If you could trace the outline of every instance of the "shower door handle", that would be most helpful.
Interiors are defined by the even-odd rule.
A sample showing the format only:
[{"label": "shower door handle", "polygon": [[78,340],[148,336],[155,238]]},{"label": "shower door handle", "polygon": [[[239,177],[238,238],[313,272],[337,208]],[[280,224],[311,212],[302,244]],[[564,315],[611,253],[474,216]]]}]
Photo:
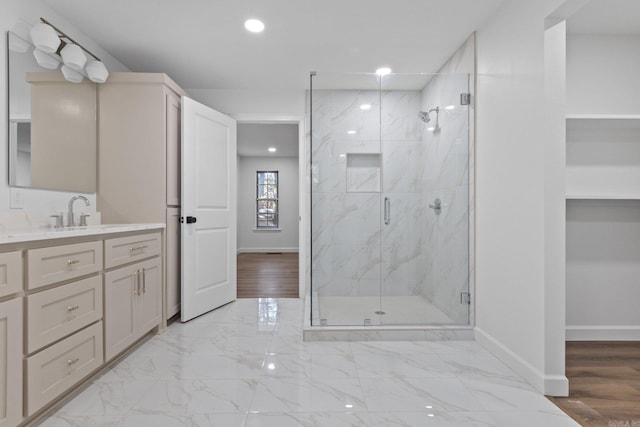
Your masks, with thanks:
[{"label": "shower door handle", "polygon": [[385,225],[389,225],[390,224],[391,216],[391,210],[390,199],[389,197],[385,197],[384,202],[384,221]]}]

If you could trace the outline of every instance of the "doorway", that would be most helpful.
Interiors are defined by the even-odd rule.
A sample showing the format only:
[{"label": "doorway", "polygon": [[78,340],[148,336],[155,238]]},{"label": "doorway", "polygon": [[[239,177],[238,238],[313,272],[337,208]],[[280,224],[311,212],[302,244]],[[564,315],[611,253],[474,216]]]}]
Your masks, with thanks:
[{"label": "doorway", "polygon": [[303,295],[303,285],[301,281],[300,266],[303,251],[301,243],[302,229],[300,156],[303,134],[303,118],[291,117],[242,116],[237,118],[238,162],[237,196],[238,204],[237,233],[237,298],[296,298]]}]

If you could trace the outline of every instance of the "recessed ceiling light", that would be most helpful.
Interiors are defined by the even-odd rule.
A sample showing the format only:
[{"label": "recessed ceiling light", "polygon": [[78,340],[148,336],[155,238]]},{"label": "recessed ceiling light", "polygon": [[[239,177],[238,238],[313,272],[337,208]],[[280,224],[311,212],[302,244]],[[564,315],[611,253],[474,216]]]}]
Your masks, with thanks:
[{"label": "recessed ceiling light", "polygon": [[255,33],[259,33],[263,31],[264,31],[265,27],[264,23],[261,21],[257,19],[247,19],[244,24],[246,29],[251,32]]},{"label": "recessed ceiling light", "polygon": [[346,403],[345,408],[349,409],[353,408],[353,405],[351,404],[347,404]]},{"label": "recessed ceiling light", "polygon": [[269,147],[268,150],[270,152],[275,152],[278,150],[274,147]]},{"label": "recessed ceiling light", "polygon": [[347,133],[351,135],[356,134],[356,131],[354,130],[348,130]]},{"label": "recessed ceiling light", "polygon": [[435,129],[435,127],[431,127],[427,128],[427,131],[434,131]]},{"label": "recessed ceiling light", "polygon": [[376,70],[376,74],[380,76],[384,76],[389,74],[391,73],[391,69],[388,67],[381,67]]},{"label": "recessed ceiling light", "polygon": [[366,110],[370,110],[372,108],[371,104],[362,104],[360,107],[360,109],[366,111]]},{"label": "recessed ceiling light", "polygon": [[449,105],[445,107],[445,110],[451,110],[455,109],[455,105]]}]

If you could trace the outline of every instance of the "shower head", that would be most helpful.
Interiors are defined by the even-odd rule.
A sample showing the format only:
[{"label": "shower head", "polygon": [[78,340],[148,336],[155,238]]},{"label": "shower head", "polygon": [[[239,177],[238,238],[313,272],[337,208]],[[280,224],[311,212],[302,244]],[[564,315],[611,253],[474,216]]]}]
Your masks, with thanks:
[{"label": "shower head", "polygon": [[420,111],[418,112],[418,116],[423,122],[427,123],[431,120],[428,112]]},{"label": "shower head", "polygon": [[423,122],[427,123],[431,121],[430,113],[435,112],[436,114],[436,120],[437,120],[439,113],[439,107],[435,107],[435,108],[429,110],[425,112],[426,111],[420,111],[418,112],[418,116]]}]

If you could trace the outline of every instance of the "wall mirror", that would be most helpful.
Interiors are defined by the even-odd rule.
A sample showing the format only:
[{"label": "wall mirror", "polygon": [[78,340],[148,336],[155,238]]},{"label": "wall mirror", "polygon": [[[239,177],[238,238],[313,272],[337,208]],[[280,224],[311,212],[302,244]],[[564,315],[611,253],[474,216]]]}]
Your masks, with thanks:
[{"label": "wall mirror", "polygon": [[96,84],[86,79],[79,83],[67,82],[59,70],[43,68],[39,63],[55,67],[58,59],[38,50],[35,55],[48,55],[36,59],[32,45],[14,33],[7,32],[8,79],[8,112],[9,186],[90,193],[96,192],[97,112],[97,91]]}]

